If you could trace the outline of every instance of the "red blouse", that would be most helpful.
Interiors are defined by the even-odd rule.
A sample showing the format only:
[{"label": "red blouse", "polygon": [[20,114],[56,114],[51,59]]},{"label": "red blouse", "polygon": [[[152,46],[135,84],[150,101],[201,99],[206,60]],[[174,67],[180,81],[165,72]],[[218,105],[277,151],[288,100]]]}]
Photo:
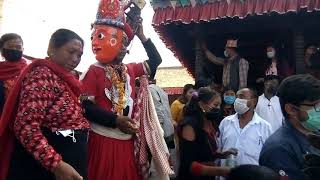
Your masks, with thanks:
[{"label": "red blouse", "polygon": [[89,129],[89,124],[83,116],[82,108],[76,100],[70,93],[68,85],[51,70],[49,68],[42,66],[38,66],[31,71],[25,78],[23,82],[19,102],[18,112],[14,124],[14,131],[17,138],[29,153],[33,155],[35,159],[39,161],[46,169],[51,170],[56,167],[62,158],[47,141],[46,137],[42,134],[41,129],[43,127],[49,128],[52,132],[69,129],[73,130],[80,129]]},{"label": "red blouse", "polygon": [[[106,73],[104,68],[97,64],[95,65],[91,65],[88,71],[84,76],[83,80],[82,78],[83,89],[86,94],[95,97],[95,101],[98,106],[103,108],[106,110],[111,111],[112,109],[112,104],[111,100],[107,97],[106,93],[106,89],[111,90],[112,88],[112,83],[110,79],[106,77]],[[131,98],[134,100],[136,95],[135,90],[135,78],[139,77],[148,73],[145,71],[143,63],[131,63],[125,65],[127,68],[127,74],[130,78],[128,79],[130,87],[129,87],[131,91],[130,94]]]}]

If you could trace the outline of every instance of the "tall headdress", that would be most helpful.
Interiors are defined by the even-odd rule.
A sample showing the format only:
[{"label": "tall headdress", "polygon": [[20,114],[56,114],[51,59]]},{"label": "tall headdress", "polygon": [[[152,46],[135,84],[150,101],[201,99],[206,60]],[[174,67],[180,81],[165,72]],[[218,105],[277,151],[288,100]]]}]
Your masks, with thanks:
[{"label": "tall headdress", "polygon": [[104,25],[116,27],[122,29],[127,36],[129,41],[129,42],[133,39],[134,35],[133,31],[129,24],[125,23],[124,8],[125,6],[118,0],[101,0],[99,6],[98,10],[94,24],[97,25]]},{"label": "tall headdress", "polygon": [[124,23],[125,18],[124,17],[124,13],[120,3],[119,0],[101,0],[99,6],[98,10],[94,24],[99,25],[108,25],[121,28],[123,30],[125,21]]}]

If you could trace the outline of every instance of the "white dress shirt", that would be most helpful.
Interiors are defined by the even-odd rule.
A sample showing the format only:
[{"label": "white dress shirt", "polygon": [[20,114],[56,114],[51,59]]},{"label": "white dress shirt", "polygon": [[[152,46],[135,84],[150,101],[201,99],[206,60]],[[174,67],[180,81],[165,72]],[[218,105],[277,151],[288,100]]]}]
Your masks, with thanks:
[{"label": "white dress shirt", "polygon": [[[255,112],[253,118],[243,129],[240,128],[238,114],[232,115],[225,118],[221,123],[219,127],[220,131],[219,143],[219,147],[223,152],[231,148],[235,148],[238,150],[238,154],[236,158],[237,165],[246,164],[251,164],[258,165],[259,156],[263,145],[266,140],[271,134],[271,126],[268,122],[264,120]],[[221,164],[224,164],[223,160]]]},{"label": "white dress shirt", "polygon": [[255,112],[262,118],[268,122],[269,122],[272,128],[272,133],[276,131],[278,128],[282,126],[283,118],[284,120],[280,104],[279,99],[277,96],[273,96],[270,100],[266,98],[264,94],[263,94],[259,97]]}]

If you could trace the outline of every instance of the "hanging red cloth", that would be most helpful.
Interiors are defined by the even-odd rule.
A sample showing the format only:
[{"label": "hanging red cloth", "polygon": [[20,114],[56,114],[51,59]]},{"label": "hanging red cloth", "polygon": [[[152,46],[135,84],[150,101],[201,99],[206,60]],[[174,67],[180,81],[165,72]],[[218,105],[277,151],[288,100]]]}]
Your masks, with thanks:
[{"label": "hanging red cloth", "polygon": [[20,75],[21,72],[27,65],[26,61],[23,59],[13,62],[7,61],[0,62],[0,80],[3,81],[14,78]]}]

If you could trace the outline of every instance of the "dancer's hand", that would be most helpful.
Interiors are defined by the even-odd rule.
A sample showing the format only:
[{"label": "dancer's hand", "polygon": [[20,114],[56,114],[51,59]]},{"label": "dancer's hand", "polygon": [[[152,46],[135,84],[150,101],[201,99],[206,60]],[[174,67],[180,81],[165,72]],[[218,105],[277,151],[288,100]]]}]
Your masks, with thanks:
[{"label": "dancer's hand", "polygon": [[56,180],[83,180],[83,179],[80,175],[73,167],[66,163],[62,161],[58,164],[58,165],[53,171],[54,174],[56,178]]},{"label": "dancer's hand", "polygon": [[138,128],[134,127],[134,121],[130,118],[126,116],[121,116],[119,115],[116,120],[116,124],[117,128],[118,128],[123,132],[127,134],[134,134],[138,132]]}]

